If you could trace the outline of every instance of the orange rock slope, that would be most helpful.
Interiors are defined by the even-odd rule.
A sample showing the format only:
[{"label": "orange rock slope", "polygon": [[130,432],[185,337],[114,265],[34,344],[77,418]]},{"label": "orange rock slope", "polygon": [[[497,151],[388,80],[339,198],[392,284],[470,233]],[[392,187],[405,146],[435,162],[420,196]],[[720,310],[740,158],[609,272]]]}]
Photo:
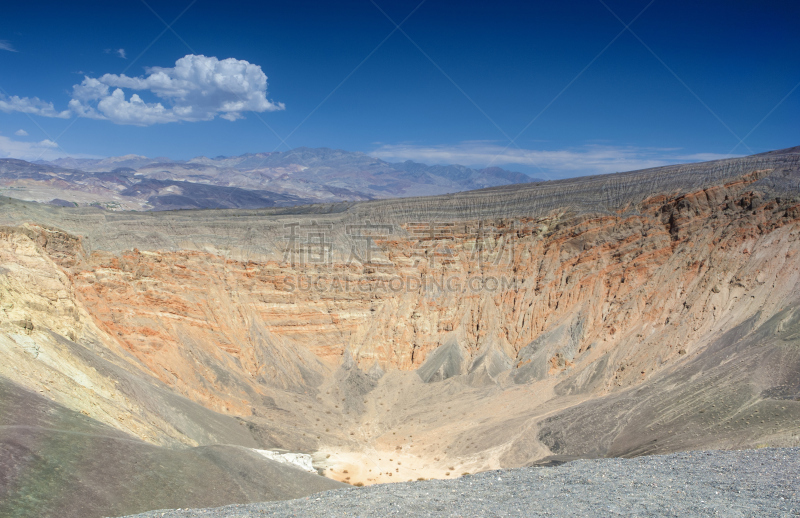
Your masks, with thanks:
[{"label": "orange rock slope", "polygon": [[[5,329],[25,335],[27,322],[50,329],[74,342],[91,341],[116,358],[121,368],[144,375],[208,409],[243,420],[259,440],[334,453],[332,458],[363,459],[364,451],[414,453],[421,474],[455,477],[454,458],[467,470],[522,464],[555,453],[556,448],[536,434],[544,417],[590,400],[641,387],[703,354],[720,335],[753,318],[761,323],[798,302],[800,271],[800,208],[797,197],[764,189],[762,180],[774,172],[770,169],[757,169],[689,193],[658,193],[614,211],[563,209],[536,216],[430,221],[398,218],[392,231],[371,237],[367,252],[334,243],[329,250],[310,241],[296,251],[291,240],[279,242],[272,252],[245,259],[207,247],[189,246],[173,249],[90,250],[77,235],[35,224],[3,231],[4,266],[38,261],[37,287],[30,290],[51,300],[49,309],[7,286],[0,299],[5,305]],[[116,411],[107,422],[152,439],[159,434],[182,438],[182,430],[168,432],[166,426],[124,427]],[[390,480],[377,463],[377,474],[361,469],[360,481]],[[776,441],[791,441],[798,425],[783,427]],[[464,438],[470,434],[480,437],[476,444]],[[57,281],[41,281],[43,271]]]}]

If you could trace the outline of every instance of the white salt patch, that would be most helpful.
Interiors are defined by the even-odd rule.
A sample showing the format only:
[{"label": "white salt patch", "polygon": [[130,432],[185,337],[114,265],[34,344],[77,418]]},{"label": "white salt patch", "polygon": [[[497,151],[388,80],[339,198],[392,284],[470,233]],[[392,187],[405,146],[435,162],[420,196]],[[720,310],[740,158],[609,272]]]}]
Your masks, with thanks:
[{"label": "white salt patch", "polygon": [[276,451],[255,449],[254,451],[271,460],[296,467],[305,471],[317,474],[317,470],[313,467],[311,455],[299,453],[283,453]]}]

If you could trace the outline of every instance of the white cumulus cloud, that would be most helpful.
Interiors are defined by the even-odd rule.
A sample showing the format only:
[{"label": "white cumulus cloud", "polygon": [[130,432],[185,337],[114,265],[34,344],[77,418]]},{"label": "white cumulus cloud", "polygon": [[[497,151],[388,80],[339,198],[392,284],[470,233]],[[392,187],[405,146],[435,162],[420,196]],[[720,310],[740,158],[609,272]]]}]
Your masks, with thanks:
[{"label": "white cumulus cloud", "polygon": [[69,110],[59,112],[54,108],[53,103],[43,101],[36,97],[29,98],[29,97],[7,96],[0,94],[0,110],[7,113],[12,112],[20,112],[55,118],[69,118],[71,115]]},{"label": "white cumulus cloud", "polygon": [[[261,112],[285,109],[283,103],[275,103],[267,99],[267,77],[258,65],[232,58],[221,60],[200,55],[188,55],[176,61],[174,68],[153,67],[146,69],[146,76],[132,77],[124,75],[106,74],[98,78],[85,77],[84,82],[73,87],[73,98],[69,104],[70,110],[80,116],[99,119],[106,119],[119,124],[147,125],[170,122],[211,120],[218,116],[231,121],[242,118],[246,111]],[[161,101],[148,103],[137,93],[126,95],[125,89],[152,94]]]},{"label": "white cumulus cloud", "polygon": [[20,129],[16,131],[15,130],[14,135],[19,136],[27,136],[29,135],[24,129]]},{"label": "white cumulus cloud", "polygon": [[[81,83],[73,86],[72,97],[68,104],[68,110],[57,112],[51,103],[47,103],[35,97],[0,97],[0,111],[10,112],[15,111],[50,117],[68,118],[74,116],[110,121],[117,124],[146,126],[161,123],[207,121],[219,117],[232,121],[243,118],[246,111],[259,112],[283,110],[285,105],[267,100],[267,78],[260,66],[232,58],[222,60],[201,55],[188,55],[177,60],[173,68],[155,67],[147,68],[145,76],[131,77],[124,75],[106,74],[98,78],[86,76]],[[119,49],[118,53],[124,58],[124,49]]]}]

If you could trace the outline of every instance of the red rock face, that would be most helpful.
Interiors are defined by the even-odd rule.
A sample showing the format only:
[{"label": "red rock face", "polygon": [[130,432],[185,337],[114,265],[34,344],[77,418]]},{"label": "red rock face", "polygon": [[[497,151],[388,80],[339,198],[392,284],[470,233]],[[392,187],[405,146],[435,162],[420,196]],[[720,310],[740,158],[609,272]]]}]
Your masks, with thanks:
[{"label": "red rock face", "polygon": [[[439,221],[397,220],[395,231],[375,238],[369,262],[363,251],[340,246],[327,262],[293,261],[280,247],[256,255],[202,242],[222,230],[237,242],[267,227],[250,228],[262,218],[279,230],[262,241],[283,235],[287,220],[279,215],[218,213],[175,216],[123,215],[109,223],[117,242],[133,243],[116,252],[94,248],[99,231],[82,234],[74,220],[64,219],[76,235],[40,225],[0,229],[0,374],[104,423],[158,444],[238,444],[330,453],[329,467],[357,482],[389,481],[388,476],[444,477],[494,467],[523,465],[552,454],[570,456],[627,455],[697,448],[795,444],[800,410],[794,391],[800,371],[792,311],[800,305],[800,210],[797,199],[769,194],[760,180],[774,173],[756,167],[749,174],[696,192],[658,193],[617,210],[554,210],[542,216]],[[165,240],[148,241],[150,233],[167,232],[175,221],[185,226]],[[503,194],[493,191],[487,199],[500,208]],[[172,248],[142,244],[177,241]],[[773,417],[755,422],[756,409]],[[398,200],[395,215],[406,209]],[[484,199],[470,194],[473,205]]]},{"label": "red rock face", "polygon": [[544,360],[548,378],[579,372],[604,356],[614,359],[596,392],[639,383],[683,354],[699,347],[707,336],[756,312],[776,307],[795,294],[798,205],[767,199],[747,187],[761,175],[757,172],[742,180],[678,197],[659,195],[645,200],[636,211],[592,216],[563,213],[537,219],[512,219],[451,223],[431,233],[429,224],[405,223],[406,237],[376,242],[381,251],[371,267],[341,263],[317,267],[290,267],[281,261],[243,262],[204,252],[129,251],[119,254],[96,252],[83,257],[75,241],[70,252],[49,247],[50,255],[69,272],[78,299],[98,325],[161,381],[214,410],[248,416],[255,396],[269,386],[286,390],[309,386],[302,369],[324,376],[338,365],[347,350],[365,370],[377,363],[384,371],[418,369],[442,343],[454,336],[463,352],[461,369],[466,375],[474,359],[491,349],[507,360],[511,374],[533,360],[520,351],[537,338],[567,328],[569,337],[554,337]]}]

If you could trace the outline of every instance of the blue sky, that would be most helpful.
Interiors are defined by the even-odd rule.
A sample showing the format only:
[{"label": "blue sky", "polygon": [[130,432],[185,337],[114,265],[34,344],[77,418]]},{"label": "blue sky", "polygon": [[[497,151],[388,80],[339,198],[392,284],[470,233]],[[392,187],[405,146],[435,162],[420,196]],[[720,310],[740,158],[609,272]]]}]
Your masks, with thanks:
[{"label": "blue sky", "polygon": [[27,159],[134,154],[182,159],[321,146],[366,152],[391,161],[411,159],[428,163],[460,163],[480,167],[494,165],[550,178],[608,172],[800,145],[800,38],[797,31],[800,3],[778,1],[637,1],[493,2],[420,0],[249,2],[127,0],[122,2],[6,2],[0,22],[0,155]]}]

